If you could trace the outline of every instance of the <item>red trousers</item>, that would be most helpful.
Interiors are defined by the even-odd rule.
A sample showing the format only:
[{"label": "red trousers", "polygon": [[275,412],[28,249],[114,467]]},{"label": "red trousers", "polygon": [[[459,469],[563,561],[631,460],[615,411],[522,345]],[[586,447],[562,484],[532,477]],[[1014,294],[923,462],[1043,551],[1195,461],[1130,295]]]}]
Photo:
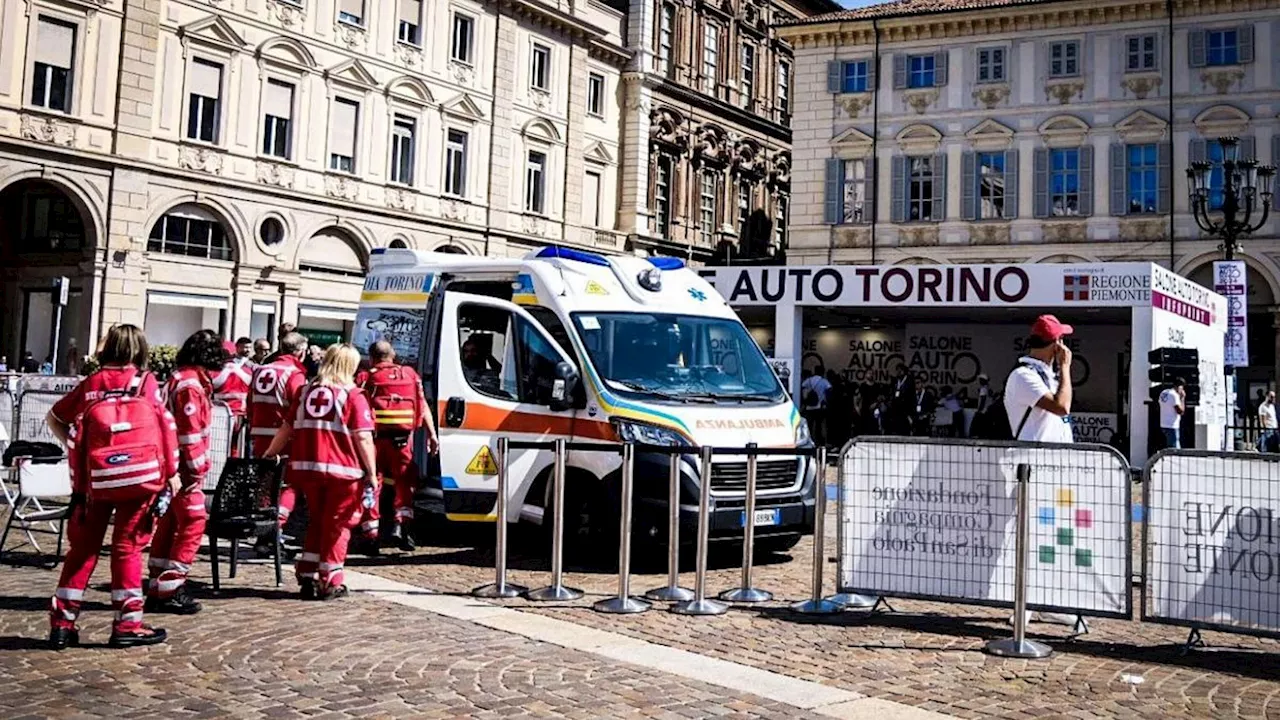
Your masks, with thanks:
[{"label": "red trousers", "polygon": [[149,575],[148,594],[163,599],[170,598],[185,584],[202,538],[207,520],[205,497],[199,481],[184,488],[173,500],[168,511],[157,523],[148,564]]},{"label": "red trousers", "polygon": [[351,528],[357,525],[361,516],[361,483],[335,480],[308,480],[298,485],[307,503],[308,521],[302,552],[298,557],[295,571],[299,582],[308,579],[316,580],[321,591],[343,585],[343,568],[347,554]]},{"label": "red trousers", "polygon": [[[394,484],[395,497],[394,502],[395,513],[394,522],[397,526],[412,521],[414,516],[413,503],[418,480],[418,469],[413,460],[413,448],[411,438],[400,440],[385,438],[375,438],[376,465],[379,482]],[[380,502],[375,502],[373,508],[365,509],[361,518],[360,529],[363,536],[371,540],[377,540],[380,517]],[[375,497],[381,498],[380,488]]]},{"label": "red trousers", "polygon": [[149,513],[154,498],[148,496],[125,503],[108,504],[91,500],[86,508],[75,510],[68,521],[67,536],[69,543],[57,589],[51,603],[51,626],[55,628],[74,628],[80,612],[84,594],[96,565],[113,512],[115,516],[110,548],[111,584],[112,604],[116,612],[114,627],[119,632],[135,632],[142,624],[144,602],[142,588],[142,551],[150,539],[153,520]]},{"label": "red trousers", "polygon": [[[294,508],[296,503],[296,490],[287,484],[282,486],[279,501],[278,520],[279,526],[283,528]],[[260,435],[251,436],[252,442],[251,450],[254,458],[263,458],[266,451],[270,446],[274,436]]]}]

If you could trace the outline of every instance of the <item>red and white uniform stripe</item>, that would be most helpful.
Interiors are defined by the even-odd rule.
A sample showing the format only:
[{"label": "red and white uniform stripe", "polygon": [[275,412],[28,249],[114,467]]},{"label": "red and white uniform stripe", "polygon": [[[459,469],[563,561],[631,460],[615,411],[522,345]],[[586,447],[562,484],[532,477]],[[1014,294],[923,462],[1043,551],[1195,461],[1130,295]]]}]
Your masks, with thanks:
[{"label": "red and white uniform stripe", "polygon": [[227,360],[222,369],[210,376],[213,401],[225,403],[234,415],[243,416],[247,411],[253,374],[256,367],[248,358],[236,357]]},{"label": "red and white uniform stripe", "polygon": [[282,355],[271,363],[259,366],[253,371],[250,388],[248,414],[254,457],[261,457],[269,445],[276,432],[288,416],[290,406],[300,388],[306,384],[306,372],[300,361],[292,355]]}]

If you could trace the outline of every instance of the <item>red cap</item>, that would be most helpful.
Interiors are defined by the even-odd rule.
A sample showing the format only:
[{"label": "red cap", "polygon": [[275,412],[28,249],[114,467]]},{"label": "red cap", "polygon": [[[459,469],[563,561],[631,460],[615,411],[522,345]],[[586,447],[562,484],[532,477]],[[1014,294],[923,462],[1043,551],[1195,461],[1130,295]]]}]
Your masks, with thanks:
[{"label": "red cap", "polygon": [[232,341],[228,340],[224,340],[223,345],[224,351],[230,356],[234,357],[237,353],[236,345]]},{"label": "red cap", "polygon": [[1042,315],[1037,318],[1030,331],[1032,336],[1051,342],[1060,340],[1061,338],[1074,332],[1074,328],[1060,321],[1053,315]]}]

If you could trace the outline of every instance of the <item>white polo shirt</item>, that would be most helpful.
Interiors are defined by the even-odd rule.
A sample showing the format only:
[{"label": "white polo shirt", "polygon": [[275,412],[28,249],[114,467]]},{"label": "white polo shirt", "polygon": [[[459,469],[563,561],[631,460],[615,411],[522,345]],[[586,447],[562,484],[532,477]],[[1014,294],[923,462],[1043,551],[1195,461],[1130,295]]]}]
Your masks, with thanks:
[{"label": "white polo shirt", "polygon": [[1166,389],[1159,395],[1159,404],[1160,426],[1163,429],[1178,429],[1180,426],[1180,416],[1177,411],[1180,401],[1177,393],[1172,389]]},{"label": "white polo shirt", "polygon": [[1020,358],[1018,367],[1011,372],[1006,382],[1003,400],[1010,425],[1011,433],[1018,433],[1018,428],[1025,414],[1027,419],[1016,439],[1026,441],[1058,443],[1071,443],[1073,439],[1069,416],[1058,416],[1034,405],[1045,395],[1056,396],[1059,384],[1058,378],[1050,366],[1030,356]]}]

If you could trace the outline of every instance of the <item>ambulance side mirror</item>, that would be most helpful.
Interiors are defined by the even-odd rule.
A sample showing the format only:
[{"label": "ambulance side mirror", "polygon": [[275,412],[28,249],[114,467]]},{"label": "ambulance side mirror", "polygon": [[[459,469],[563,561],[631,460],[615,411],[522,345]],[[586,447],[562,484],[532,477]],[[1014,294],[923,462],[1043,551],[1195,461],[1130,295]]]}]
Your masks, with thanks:
[{"label": "ambulance side mirror", "polygon": [[579,376],[577,371],[571,363],[562,360],[555,366],[555,374],[552,384],[548,405],[553,411],[564,411],[572,408],[575,390],[579,382]]}]

